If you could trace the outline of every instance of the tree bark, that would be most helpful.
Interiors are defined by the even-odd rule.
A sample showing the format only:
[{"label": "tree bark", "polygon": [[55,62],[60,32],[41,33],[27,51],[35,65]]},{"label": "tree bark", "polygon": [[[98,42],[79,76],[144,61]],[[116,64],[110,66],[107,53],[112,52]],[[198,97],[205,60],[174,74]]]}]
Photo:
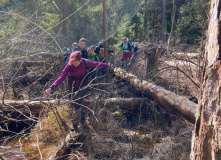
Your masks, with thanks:
[{"label": "tree bark", "polygon": [[191,156],[191,160],[217,160],[221,159],[221,106],[220,101],[221,91],[220,89],[221,83],[220,48],[221,41],[220,30],[221,27],[220,22],[220,18],[221,4],[220,0],[211,0],[210,4],[209,23],[207,37],[207,43],[205,48],[206,54],[206,64],[205,72],[203,78],[203,82],[201,88],[200,99],[200,103],[198,106],[198,110],[194,132],[192,139]]},{"label": "tree bark", "polygon": [[152,46],[148,46],[145,50],[144,48],[144,52],[146,57],[146,79],[151,79],[151,78],[156,76],[157,72],[155,71],[157,70],[159,65],[158,64],[159,56],[160,54],[157,46],[155,46],[151,48],[150,47]]},{"label": "tree bark", "polygon": [[132,74],[127,72],[120,68],[115,68],[114,71],[116,76],[121,78],[124,80],[128,81],[136,90],[141,91],[147,94],[149,97],[154,99],[157,100],[160,105],[170,112],[172,112],[181,115],[186,119],[192,123],[196,122],[195,121],[195,115],[197,108],[197,104],[196,104],[184,97],[177,95],[174,93],[170,91],[166,90],[161,87],[155,85],[144,80],[139,80],[136,76]]},{"label": "tree bark", "polygon": [[144,53],[146,57],[146,79],[150,79],[154,77],[156,77],[157,73],[157,70],[159,66],[159,60],[161,53],[167,52],[166,51],[163,46],[159,45],[155,45],[151,44],[147,46],[144,46],[146,47],[142,50],[144,50]]}]

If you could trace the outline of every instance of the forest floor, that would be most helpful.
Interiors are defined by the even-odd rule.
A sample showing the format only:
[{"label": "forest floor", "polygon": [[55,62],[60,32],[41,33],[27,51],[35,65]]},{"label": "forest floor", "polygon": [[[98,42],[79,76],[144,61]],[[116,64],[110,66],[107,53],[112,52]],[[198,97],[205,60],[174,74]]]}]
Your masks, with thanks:
[{"label": "forest floor", "polygon": [[[89,110],[85,109],[86,121],[80,125],[80,132],[78,133],[68,131],[58,125],[56,117],[50,110],[31,131],[30,136],[22,141],[24,156],[28,159],[33,159],[40,156],[44,159],[48,159],[56,156],[57,159],[109,159],[128,160],[132,159],[157,160],[185,160],[189,159],[191,144],[191,138],[194,125],[190,123],[183,118],[168,112],[160,107],[155,100],[142,101],[139,108],[133,109],[122,109],[120,105],[107,106],[103,106],[96,104],[96,100],[100,99],[115,98],[119,97],[128,98],[136,97],[145,98],[144,94],[136,91],[126,82],[112,75],[110,84],[106,84],[104,79],[99,81],[99,87],[94,88],[90,87],[90,95],[88,98],[94,101],[93,107],[94,113]],[[162,54],[159,60],[160,68],[158,74],[149,81],[174,92],[177,94],[185,96],[189,98],[197,97],[198,89],[191,81],[197,82],[197,69],[192,66],[190,62],[183,63],[183,59],[197,61],[196,56],[189,56],[186,54],[176,54],[179,58],[166,54]],[[144,53],[142,52],[137,54],[133,63],[126,70],[136,75],[141,79],[145,79],[146,72],[145,68],[146,60]],[[57,108],[58,112],[68,127],[71,127],[70,114],[69,106],[61,106]],[[116,67],[120,66],[119,58],[115,63]],[[184,73],[178,71],[174,66],[179,67]],[[185,75],[191,75],[191,80]],[[64,144],[64,139],[69,142]]]}]

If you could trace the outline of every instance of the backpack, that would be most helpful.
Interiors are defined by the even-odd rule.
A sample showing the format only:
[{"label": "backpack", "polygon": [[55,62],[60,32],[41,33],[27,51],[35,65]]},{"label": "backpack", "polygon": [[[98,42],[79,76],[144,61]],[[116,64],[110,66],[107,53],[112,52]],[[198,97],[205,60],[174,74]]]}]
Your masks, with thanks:
[{"label": "backpack", "polygon": [[128,43],[128,50],[131,51],[132,51],[132,47],[130,42],[126,42]]},{"label": "backpack", "polygon": [[139,47],[138,49],[138,44],[134,44],[134,53],[138,51]]},{"label": "backpack", "polygon": [[99,54],[99,58],[101,62],[105,57],[104,48],[100,48]]},{"label": "backpack", "polygon": [[99,60],[96,54],[95,57],[95,61],[97,61],[98,63]]},{"label": "backpack", "polygon": [[[131,51],[132,49],[131,43],[127,41],[128,42],[126,42],[128,46],[127,50]],[[124,43],[123,41],[122,46],[123,47],[123,43]],[[123,48],[124,49],[125,49],[127,48]]]}]

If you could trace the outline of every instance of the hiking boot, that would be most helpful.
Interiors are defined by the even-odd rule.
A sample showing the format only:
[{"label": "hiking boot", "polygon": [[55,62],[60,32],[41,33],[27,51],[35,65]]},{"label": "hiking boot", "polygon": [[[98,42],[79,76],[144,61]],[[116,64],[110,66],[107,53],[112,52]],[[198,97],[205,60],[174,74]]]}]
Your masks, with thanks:
[{"label": "hiking boot", "polygon": [[77,132],[79,131],[77,126],[73,125],[72,126],[71,131],[74,132],[74,131]]}]

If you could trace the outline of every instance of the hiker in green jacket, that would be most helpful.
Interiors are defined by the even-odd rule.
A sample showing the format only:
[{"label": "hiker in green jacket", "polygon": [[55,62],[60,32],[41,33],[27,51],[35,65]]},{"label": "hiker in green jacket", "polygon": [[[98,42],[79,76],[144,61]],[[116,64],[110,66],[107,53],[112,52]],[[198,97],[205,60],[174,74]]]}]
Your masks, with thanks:
[{"label": "hiker in green jacket", "polygon": [[91,47],[90,46],[87,50],[88,54],[88,59],[92,61],[95,61],[100,62],[98,57],[97,56],[94,52],[93,48]]}]

